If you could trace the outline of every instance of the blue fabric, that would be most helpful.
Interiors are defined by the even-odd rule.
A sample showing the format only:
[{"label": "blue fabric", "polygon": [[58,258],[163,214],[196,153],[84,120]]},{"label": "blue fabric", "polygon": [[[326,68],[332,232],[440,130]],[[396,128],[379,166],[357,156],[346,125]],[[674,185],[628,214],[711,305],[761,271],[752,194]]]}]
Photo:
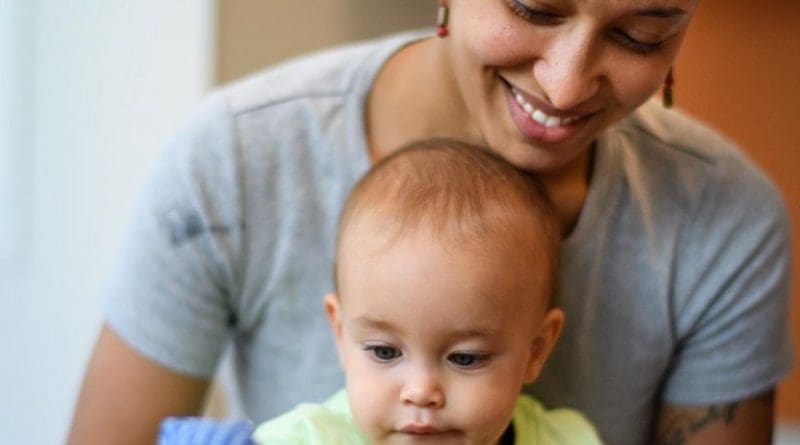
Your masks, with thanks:
[{"label": "blue fabric", "polygon": [[164,420],[161,425],[159,433],[157,445],[252,445],[251,437],[253,429],[252,422],[241,420],[228,420],[224,421],[215,419],[194,417],[172,417]]}]

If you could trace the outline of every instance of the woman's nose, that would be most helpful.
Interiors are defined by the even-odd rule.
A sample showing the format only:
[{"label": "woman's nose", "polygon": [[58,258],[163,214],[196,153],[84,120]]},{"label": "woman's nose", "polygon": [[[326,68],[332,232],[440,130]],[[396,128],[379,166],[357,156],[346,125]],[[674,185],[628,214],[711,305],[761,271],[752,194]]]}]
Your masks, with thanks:
[{"label": "woman's nose", "polygon": [[401,395],[401,401],[405,404],[411,404],[419,407],[434,408],[439,408],[445,405],[445,396],[442,387],[438,378],[434,373],[426,369],[420,369],[409,375],[402,388]]},{"label": "woman's nose", "polygon": [[600,86],[599,62],[590,32],[574,29],[552,37],[550,44],[542,57],[535,62],[533,68],[534,78],[543,90],[547,100],[556,108],[566,110],[577,106],[591,98],[597,93]]}]

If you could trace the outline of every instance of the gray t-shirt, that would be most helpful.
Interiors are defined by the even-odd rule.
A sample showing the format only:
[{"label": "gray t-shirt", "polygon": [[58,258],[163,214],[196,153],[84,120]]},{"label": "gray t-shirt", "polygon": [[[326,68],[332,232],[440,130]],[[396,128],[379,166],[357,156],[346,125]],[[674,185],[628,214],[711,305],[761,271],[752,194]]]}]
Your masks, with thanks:
[{"label": "gray t-shirt", "polygon": [[[344,384],[321,304],[323,294],[332,290],[331,267],[335,228],[340,207],[353,183],[369,168],[363,120],[366,95],[378,70],[391,54],[420,34],[406,34],[334,50],[275,67],[214,93],[172,141],[156,166],[139,201],[118,264],[107,288],[106,316],[111,325],[134,349],[170,369],[197,376],[212,376],[225,345],[232,344],[234,373],[245,413],[258,423],[305,401],[322,401]],[[563,247],[559,301],[567,316],[565,331],[539,380],[527,390],[550,407],[568,406],[582,411],[596,424],[606,442],[623,445],[646,443],[656,402],[710,404],[752,396],[771,387],[789,370],[792,358],[787,316],[789,263],[788,218],[776,189],[732,144],[676,112],[649,103],[602,134],[598,141],[590,190],[577,226]]]}]

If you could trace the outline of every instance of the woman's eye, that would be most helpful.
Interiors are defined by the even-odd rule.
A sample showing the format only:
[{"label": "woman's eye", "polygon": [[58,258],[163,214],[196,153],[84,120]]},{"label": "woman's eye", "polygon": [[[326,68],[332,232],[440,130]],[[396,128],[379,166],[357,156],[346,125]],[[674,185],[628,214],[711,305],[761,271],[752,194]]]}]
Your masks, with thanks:
[{"label": "woman's eye", "polygon": [[401,355],[399,350],[395,348],[390,346],[371,345],[364,348],[364,349],[371,352],[374,358],[380,361],[390,361],[400,356]]},{"label": "woman's eye", "polygon": [[469,353],[453,353],[448,356],[448,360],[455,365],[462,368],[474,368],[478,366],[487,360],[487,356]]},{"label": "woman's eye", "polygon": [[633,52],[646,55],[658,51],[663,45],[663,41],[652,43],[644,42],[633,37],[621,30],[615,30],[614,33],[615,39],[625,48]]},{"label": "woman's eye", "polygon": [[506,0],[509,7],[515,14],[528,21],[538,24],[547,25],[555,24],[562,18],[558,14],[548,11],[539,9],[535,9],[525,5],[517,0]]}]

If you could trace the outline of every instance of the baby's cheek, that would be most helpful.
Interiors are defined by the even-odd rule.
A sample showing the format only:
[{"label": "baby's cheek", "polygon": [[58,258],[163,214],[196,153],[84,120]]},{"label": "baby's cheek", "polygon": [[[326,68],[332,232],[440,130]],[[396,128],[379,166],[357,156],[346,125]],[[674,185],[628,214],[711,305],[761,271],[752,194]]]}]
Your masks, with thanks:
[{"label": "baby's cheek", "polygon": [[348,377],[348,383],[347,390],[351,409],[356,426],[372,441],[380,437],[385,426],[386,421],[384,418],[389,408],[387,400],[386,388],[382,389],[368,383],[372,380],[367,376],[353,376],[353,378]]},{"label": "baby's cheek", "polygon": [[476,436],[484,439],[477,443],[489,443],[489,440],[498,438],[506,428],[511,418],[518,394],[504,389],[493,390],[488,387],[486,391],[477,391],[472,394],[472,400],[462,400],[453,405],[459,411],[456,416],[466,422],[461,426],[465,430],[474,432]]}]

